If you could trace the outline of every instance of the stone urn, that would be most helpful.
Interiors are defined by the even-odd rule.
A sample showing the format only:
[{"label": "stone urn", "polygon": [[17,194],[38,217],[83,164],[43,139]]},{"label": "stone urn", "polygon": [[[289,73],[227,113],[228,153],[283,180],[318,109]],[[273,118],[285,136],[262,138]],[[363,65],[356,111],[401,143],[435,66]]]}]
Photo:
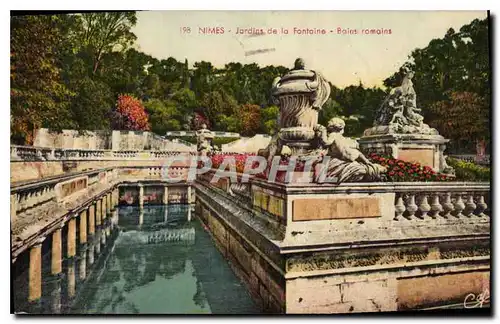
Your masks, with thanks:
[{"label": "stone urn", "polygon": [[280,146],[285,145],[291,148],[293,155],[306,154],[313,149],[312,144],[315,134],[314,128],[318,122],[318,115],[319,111],[323,105],[328,99],[330,94],[330,86],[320,73],[310,70],[305,70],[302,59],[296,59],[294,70],[292,70],[282,77],[276,78],[273,83],[272,94],[275,103],[280,107],[279,124],[280,129],[279,134]]}]

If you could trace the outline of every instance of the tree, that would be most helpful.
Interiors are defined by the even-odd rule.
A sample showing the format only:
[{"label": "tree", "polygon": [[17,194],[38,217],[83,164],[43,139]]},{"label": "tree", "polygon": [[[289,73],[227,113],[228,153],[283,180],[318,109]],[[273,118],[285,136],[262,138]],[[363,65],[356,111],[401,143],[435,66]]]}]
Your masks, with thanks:
[{"label": "tree", "polygon": [[150,130],[150,124],[149,126],[148,116],[140,100],[130,95],[119,95],[113,117],[114,125],[113,125],[115,129],[128,130],[139,130],[146,131]]},{"label": "tree", "polygon": [[60,32],[57,26],[57,16],[19,16],[11,18],[11,139],[20,144],[32,144],[34,132],[37,128],[46,127],[56,130],[72,125],[70,118],[69,99],[73,95],[62,82],[58,65],[56,45],[60,39]]},{"label": "tree", "polygon": [[[488,19],[476,19],[469,24],[462,26],[458,32],[450,28],[443,38],[431,40],[425,48],[414,50],[405,64],[414,70],[415,74],[413,79],[417,96],[417,104],[423,108],[423,114],[426,121],[430,121],[440,116],[435,116],[432,110],[426,109],[437,102],[447,101],[450,92],[471,92],[483,97],[486,102],[490,101],[489,44]],[[383,81],[388,88],[400,85],[403,75],[403,66],[398,72]]]},{"label": "tree", "polygon": [[240,106],[238,113],[239,118],[240,122],[240,131],[241,135],[246,136],[254,136],[258,131],[260,127],[260,108],[258,105],[246,104]]},{"label": "tree", "polygon": [[436,102],[430,106],[430,110],[434,113],[435,118],[429,121],[430,126],[435,127],[443,136],[454,139],[457,141],[479,141],[489,139],[490,135],[489,122],[489,104],[480,96],[471,92],[451,92],[448,99]]},{"label": "tree", "polygon": [[168,101],[164,102],[159,99],[150,99],[145,104],[145,108],[149,116],[149,120],[151,124],[151,131],[157,134],[164,135],[168,131],[176,131],[181,129],[181,124],[178,119],[180,114],[176,106],[176,102]]},{"label": "tree", "polygon": [[275,106],[271,106],[261,109],[260,117],[261,121],[261,131],[264,133],[269,134],[273,134],[277,132],[279,127],[278,123],[277,125],[277,121],[279,114],[279,107]]},{"label": "tree", "polygon": [[222,89],[219,89],[214,91],[209,92],[204,95],[201,101],[201,106],[200,113],[207,117],[210,123],[215,130],[224,130],[224,123],[221,121],[226,117],[232,116],[236,113],[238,106],[237,101],[233,97],[226,93],[226,91]]},{"label": "tree", "polygon": [[76,95],[73,99],[70,106],[72,114],[72,119],[75,123],[75,127],[79,130],[104,130],[110,128],[110,124],[109,115],[112,109],[114,97],[108,85],[98,80],[93,80],[87,76],[81,79],[76,79],[71,82],[72,89],[77,89],[78,91]]},{"label": "tree", "polygon": [[136,40],[136,36],[131,32],[131,28],[136,24],[137,20],[135,12],[109,12],[105,13],[86,13],[81,15],[83,30],[80,36],[81,43],[89,54],[91,54],[93,63],[92,73],[95,74],[98,68],[103,55],[116,49],[126,50]]}]

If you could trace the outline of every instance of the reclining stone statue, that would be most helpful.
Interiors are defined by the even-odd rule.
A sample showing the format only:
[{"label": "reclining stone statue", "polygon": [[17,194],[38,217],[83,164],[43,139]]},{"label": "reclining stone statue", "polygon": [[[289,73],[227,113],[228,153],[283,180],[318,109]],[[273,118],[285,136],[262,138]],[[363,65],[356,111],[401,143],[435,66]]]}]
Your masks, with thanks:
[{"label": "reclining stone statue", "polygon": [[318,142],[320,147],[327,148],[327,154],[330,158],[327,165],[322,165],[323,168],[327,168],[321,172],[326,172],[326,177],[331,178],[338,178],[337,183],[346,182],[351,182],[376,181],[381,180],[382,175],[387,171],[385,167],[371,162],[360,152],[358,143],[354,140],[343,136],[345,126],[345,122],[339,118],[332,118],[328,123],[327,127],[320,125],[315,126],[316,135],[319,140]]}]

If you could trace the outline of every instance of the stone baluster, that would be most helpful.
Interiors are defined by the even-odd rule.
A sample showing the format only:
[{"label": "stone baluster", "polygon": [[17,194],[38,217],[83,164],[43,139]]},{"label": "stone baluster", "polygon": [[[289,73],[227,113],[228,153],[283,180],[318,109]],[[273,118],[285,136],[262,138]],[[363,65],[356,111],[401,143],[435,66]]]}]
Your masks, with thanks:
[{"label": "stone baluster", "polygon": [[446,218],[448,218],[452,216],[452,211],[454,210],[454,206],[452,202],[451,201],[451,193],[446,193],[445,196],[445,200],[443,204],[442,204],[444,211],[443,217]]},{"label": "stone baluster", "polygon": [[467,201],[465,205],[465,214],[467,217],[471,217],[474,216],[474,212],[476,209],[476,205],[474,202],[474,198],[473,194],[469,194],[468,197]]},{"label": "stone baluster", "polygon": [[418,211],[418,207],[415,202],[415,196],[414,194],[410,194],[408,203],[407,204],[407,208],[408,214],[406,217],[407,219],[411,219],[416,215],[414,214]]},{"label": "stone baluster", "polygon": [[439,214],[439,213],[443,211],[443,208],[439,200],[439,195],[437,194],[436,193],[433,197],[431,205],[431,210],[430,217],[434,219],[436,219]]},{"label": "stone baluster", "polygon": [[488,216],[483,212],[487,209],[487,204],[486,204],[484,199],[484,195],[481,194],[479,197],[477,205],[478,211],[478,212],[477,216],[482,217]]},{"label": "stone baluster", "polygon": [[424,193],[420,203],[419,209],[421,213],[421,214],[419,217],[419,218],[424,219],[431,210],[431,207],[428,202],[427,194]]},{"label": "stone baluster", "polygon": [[460,218],[460,217],[464,217],[464,214],[461,212],[465,209],[465,205],[462,199],[462,194],[460,193],[458,193],[458,195],[454,205],[455,213],[456,211],[455,217]]},{"label": "stone baluster", "polygon": [[395,215],[394,220],[397,221],[401,220],[404,212],[406,211],[406,208],[403,199],[402,194],[398,194],[398,197],[395,204]]},{"label": "stone baluster", "polygon": [[19,155],[18,153],[18,149],[15,147],[11,146],[10,151],[10,159],[13,161],[21,160],[22,159]]}]

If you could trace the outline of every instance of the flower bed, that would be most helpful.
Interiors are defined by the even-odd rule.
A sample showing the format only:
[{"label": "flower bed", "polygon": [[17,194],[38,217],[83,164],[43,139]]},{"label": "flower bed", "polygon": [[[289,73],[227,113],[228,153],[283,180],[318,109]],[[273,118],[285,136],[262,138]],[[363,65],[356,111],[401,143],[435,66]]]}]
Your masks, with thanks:
[{"label": "flower bed", "polygon": [[[426,182],[447,181],[456,180],[448,175],[433,171],[431,167],[427,166],[423,166],[418,163],[409,162],[373,153],[366,156],[370,161],[381,165],[387,168],[387,171],[384,175],[382,182]],[[217,154],[211,156],[212,168],[217,169],[221,165],[225,158],[229,157],[234,158],[236,165],[236,172],[243,173],[246,161],[249,156],[253,156],[256,154]],[[305,161],[299,159],[296,163],[295,172],[303,172],[305,167]],[[276,177],[276,182],[285,182],[286,171],[278,171]],[[264,171],[254,176],[267,180],[269,172],[270,165],[268,165]],[[321,162],[321,156],[318,160],[312,164],[313,177],[316,178],[315,172],[317,163]],[[290,159],[284,158],[280,161],[280,165],[288,165]],[[256,168],[258,162],[254,162],[251,168]]]},{"label": "flower bed", "polygon": [[406,182],[447,181],[454,180],[454,178],[444,174],[433,171],[431,167],[427,166],[421,166],[420,163],[415,163],[404,161],[399,159],[395,159],[389,156],[385,156],[372,153],[366,157],[373,163],[379,164],[387,168],[385,176],[388,182]]}]

